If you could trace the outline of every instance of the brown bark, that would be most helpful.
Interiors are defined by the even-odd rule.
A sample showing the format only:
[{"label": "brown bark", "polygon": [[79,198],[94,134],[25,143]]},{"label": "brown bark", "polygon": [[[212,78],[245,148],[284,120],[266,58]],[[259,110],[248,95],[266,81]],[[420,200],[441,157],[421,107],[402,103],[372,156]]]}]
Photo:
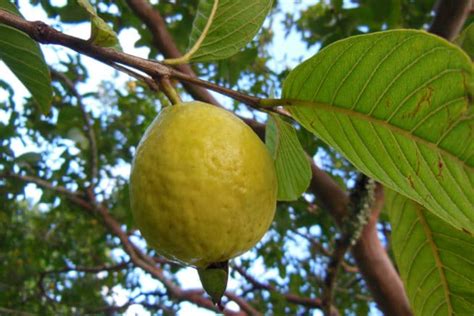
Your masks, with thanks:
[{"label": "brown bark", "polygon": [[428,30],[430,32],[451,41],[455,39],[455,38],[462,28],[466,20],[474,6],[474,0],[438,0],[435,6],[435,16],[431,25]]},{"label": "brown bark", "polygon": [[[403,283],[388,256],[378,237],[377,228],[378,217],[383,207],[384,202],[383,189],[380,184],[375,191],[376,197],[372,212],[373,212],[369,222],[364,229],[359,240],[352,249],[352,253],[355,259],[360,271],[380,309],[387,315],[412,315],[410,305],[404,289]],[[378,302],[386,302],[382,305]]]}]

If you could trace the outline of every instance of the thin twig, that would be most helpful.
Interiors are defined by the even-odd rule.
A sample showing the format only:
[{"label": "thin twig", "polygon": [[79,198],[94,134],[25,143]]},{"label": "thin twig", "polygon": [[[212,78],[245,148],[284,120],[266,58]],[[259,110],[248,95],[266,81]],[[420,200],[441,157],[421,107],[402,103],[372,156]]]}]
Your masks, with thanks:
[{"label": "thin twig", "polygon": [[[320,243],[316,240],[316,237],[308,235],[295,231],[293,233],[301,237],[306,239],[316,250],[321,252],[324,256],[330,257],[332,255],[332,251],[327,249]],[[351,265],[344,260],[341,262],[341,266],[346,272],[353,273],[358,273],[359,271],[357,267]]]},{"label": "thin twig", "polygon": [[[135,14],[146,26],[149,30],[153,39],[153,44],[163,55],[167,59],[179,58],[183,55],[178,48],[167,28],[165,21],[159,11],[155,10],[149,1],[145,0],[125,0],[130,8]],[[183,86],[185,89],[194,99],[216,105],[220,105],[219,103],[209,91],[199,86],[183,82]],[[197,77],[189,64],[182,64],[180,65],[175,65],[174,68],[181,72],[193,77]]]},{"label": "thin twig", "polygon": [[331,315],[331,306],[333,298],[334,289],[336,284],[337,276],[339,270],[345,254],[351,245],[350,241],[351,237],[346,235],[344,237],[336,239],[336,244],[328,265],[326,270],[325,285],[322,298],[322,308],[326,316]]},{"label": "thin twig", "polygon": [[161,89],[159,89],[159,85],[150,77],[141,74],[131,69],[112,62],[107,64],[117,70],[129,75],[130,76],[140,81],[141,81],[145,82],[150,89],[151,90],[155,92],[157,92]]},{"label": "thin twig", "polygon": [[[273,286],[269,284],[264,283],[258,280],[249,274],[241,267],[237,266],[231,267],[236,271],[250,283],[253,287],[255,289],[265,290],[269,292],[276,293],[284,297],[287,302],[303,306],[310,308],[315,308],[322,309],[322,303],[321,299],[317,298],[312,298],[300,296],[296,294],[290,293],[283,293]],[[336,309],[332,306],[332,312],[331,316],[335,316],[339,315]]]},{"label": "thin twig", "polygon": [[0,173],[0,178],[7,179],[16,179],[25,182],[33,183],[42,188],[50,190],[57,193],[62,194],[67,198],[78,205],[89,211],[92,210],[89,204],[83,198],[85,194],[82,192],[76,191],[78,192],[73,192],[62,186],[56,185],[49,182],[43,179],[37,177],[24,175],[9,172]]},{"label": "thin twig", "polygon": [[335,290],[335,292],[344,293],[351,295],[351,297],[352,297],[359,300],[369,302],[373,301],[373,297],[371,296],[366,295],[358,294],[353,295],[353,293],[350,289],[341,287],[336,287]]},{"label": "thin twig", "polygon": [[112,266],[106,265],[99,266],[93,267],[86,267],[78,266],[70,267],[66,267],[62,269],[48,270],[42,272],[42,273],[47,274],[54,274],[67,273],[72,271],[76,272],[93,273],[107,272],[118,271],[128,268],[130,263],[131,262],[127,261]]},{"label": "thin twig", "polygon": [[249,315],[254,316],[258,316],[263,314],[261,313],[252,306],[245,300],[234,293],[233,293],[229,291],[225,291],[225,296],[232,301],[234,301],[240,308],[243,311]]},{"label": "thin twig", "polygon": [[107,64],[114,63],[125,65],[141,71],[154,78],[167,77],[188,83],[198,85],[225,95],[257,109],[261,98],[252,96],[205,81],[176,70],[171,67],[158,62],[145,59],[118,51],[113,49],[97,46],[87,41],[62,33],[42,22],[38,21],[30,22],[22,18],[8,12],[0,9],[0,22],[23,31],[33,39],[44,44],[55,44],[69,48]]},{"label": "thin twig", "polygon": [[[273,109],[268,104],[264,102],[266,99],[248,95],[238,91],[223,87],[188,74],[178,71],[167,65],[124,53],[110,48],[106,48],[94,45],[89,42],[60,32],[40,21],[29,22],[22,18],[0,9],[0,22],[23,31],[36,41],[45,44],[55,44],[73,49],[77,52],[84,54],[109,65],[113,65],[117,69],[124,71],[124,67],[119,68],[114,65],[122,64],[141,71],[154,78],[169,78],[178,80],[182,82],[200,86],[227,96],[243,103],[255,109],[261,110],[264,106],[267,111],[274,112],[284,116],[291,117],[286,111],[279,109]],[[286,102],[280,102],[282,106]],[[129,70],[124,72],[130,74]],[[274,101],[279,99],[270,99]]]},{"label": "thin twig", "polygon": [[10,309],[11,308],[0,307],[0,314],[5,315],[23,316],[33,316],[36,314],[33,314],[26,312],[23,311]]},{"label": "thin twig", "polygon": [[[43,188],[59,193],[63,195],[76,204],[90,213],[99,214],[105,226],[120,240],[125,251],[128,255],[135,266],[139,267],[150,274],[164,285],[170,295],[179,301],[188,301],[196,305],[216,312],[218,311],[210,299],[204,298],[202,290],[183,290],[172,281],[166,277],[162,269],[156,266],[154,259],[144,253],[138,246],[131,242],[126,232],[122,230],[120,223],[114,219],[105,206],[96,202],[96,200],[88,201],[82,199],[80,194],[75,193],[63,187],[58,187],[42,179],[34,177],[8,173],[0,173],[0,178],[12,178],[27,182],[34,183]],[[38,285],[43,296],[47,298],[50,302],[56,302],[56,300],[48,295],[43,285],[46,273],[42,273],[39,278]],[[223,312],[227,315],[234,315],[234,312],[227,310]]]}]

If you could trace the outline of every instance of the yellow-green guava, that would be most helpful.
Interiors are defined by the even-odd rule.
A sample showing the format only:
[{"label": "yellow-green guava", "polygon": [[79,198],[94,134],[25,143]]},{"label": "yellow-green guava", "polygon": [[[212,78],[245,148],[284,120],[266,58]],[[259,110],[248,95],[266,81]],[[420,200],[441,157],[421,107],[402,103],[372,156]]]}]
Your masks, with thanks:
[{"label": "yellow-green guava", "polygon": [[162,255],[172,260],[202,269],[238,256],[253,247],[262,237],[268,229],[273,219],[276,206],[277,182],[273,161],[265,146],[253,131],[244,123],[230,112],[202,102],[188,102],[174,105],[166,108],[159,114],[148,128],[138,146],[131,173],[130,189],[131,207],[136,224],[146,241]]}]

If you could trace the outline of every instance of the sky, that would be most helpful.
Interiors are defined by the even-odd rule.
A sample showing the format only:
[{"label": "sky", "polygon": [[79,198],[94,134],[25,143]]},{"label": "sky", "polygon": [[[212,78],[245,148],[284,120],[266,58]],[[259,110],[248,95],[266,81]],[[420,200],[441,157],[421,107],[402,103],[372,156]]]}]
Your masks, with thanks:
[{"label": "sky", "polygon": [[[283,14],[277,15],[271,23],[275,35],[272,43],[269,48],[270,52],[274,59],[269,66],[276,70],[287,65],[294,67],[300,62],[301,58],[306,59],[315,54],[319,48],[315,46],[308,49],[298,33],[293,31],[285,38],[285,28],[283,22],[285,13],[297,12],[315,2],[307,0],[296,1],[292,0],[281,0]],[[85,56],[83,60],[86,67],[93,70],[93,74],[87,82],[78,87],[79,92],[83,94],[95,90],[103,80],[107,80],[117,75],[115,81],[119,87],[131,78],[123,74],[119,74],[110,67]],[[124,52],[146,58],[149,50],[143,47],[138,49],[134,47],[134,43],[139,39],[138,33],[134,30],[129,29],[121,32],[118,37]],[[0,72],[2,79],[10,83],[15,91],[15,104],[22,104],[24,97],[30,95],[24,87],[0,60]],[[19,0],[19,6],[22,14],[29,20],[41,20],[51,25],[57,25],[57,21],[48,20],[44,12],[40,9],[31,6],[28,0]],[[54,65],[66,57],[67,49],[54,47],[50,45],[41,45],[47,64]],[[90,26],[86,23],[70,25],[61,25],[63,32],[84,39],[88,39],[90,32]],[[186,288],[199,288],[200,284],[196,270],[189,268],[179,272],[179,278]],[[206,316],[215,314],[204,309],[198,308],[188,303],[182,303],[179,315]],[[161,286],[159,282],[152,279],[144,273],[139,273],[143,291],[152,291]],[[127,301],[128,291],[115,286],[113,299],[117,305],[123,304]],[[263,266],[257,262],[251,272],[253,275],[266,276],[276,276],[275,271],[264,271]],[[34,148],[17,140],[14,144],[14,151],[19,155],[25,152],[40,149]],[[33,202],[39,198],[40,191],[33,185],[28,185],[26,192]],[[126,315],[147,315],[139,305],[132,305],[127,311]],[[225,97],[213,93],[221,103],[231,105],[230,100]],[[238,287],[238,280],[231,279],[228,288],[232,290]],[[7,94],[0,87],[0,102],[6,99]],[[293,251],[295,256],[301,255],[297,247],[289,247],[290,251]],[[124,251],[118,250],[113,255],[120,257],[124,256]],[[60,5],[66,3],[66,0],[50,1]],[[6,120],[5,114],[0,111],[0,121]],[[130,169],[126,167],[118,172],[128,173]],[[95,104],[85,104],[93,111]],[[236,309],[235,303],[234,303],[226,307]],[[313,315],[322,315],[317,310]],[[271,21],[267,20],[267,27]],[[143,242],[137,239],[137,243]]]}]

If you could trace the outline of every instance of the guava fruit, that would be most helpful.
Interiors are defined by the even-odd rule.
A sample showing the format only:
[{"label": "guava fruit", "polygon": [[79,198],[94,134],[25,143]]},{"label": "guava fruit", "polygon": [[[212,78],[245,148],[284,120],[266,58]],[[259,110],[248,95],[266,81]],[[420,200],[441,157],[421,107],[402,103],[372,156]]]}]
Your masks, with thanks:
[{"label": "guava fruit", "polygon": [[202,102],[188,102],[167,107],[158,115],[146,131],[138,146],[132,167],[130,183],[131,208],[136,224],[147,243],[163,256],[186,265],[198,268],[201,279],[215,279],[215,268],[227,267],[227,261],[247,251],[259,241],[268,229],[273,219],[276,206],[277,182],[273,161],[265,146],[253,131],[231,112]]}]

